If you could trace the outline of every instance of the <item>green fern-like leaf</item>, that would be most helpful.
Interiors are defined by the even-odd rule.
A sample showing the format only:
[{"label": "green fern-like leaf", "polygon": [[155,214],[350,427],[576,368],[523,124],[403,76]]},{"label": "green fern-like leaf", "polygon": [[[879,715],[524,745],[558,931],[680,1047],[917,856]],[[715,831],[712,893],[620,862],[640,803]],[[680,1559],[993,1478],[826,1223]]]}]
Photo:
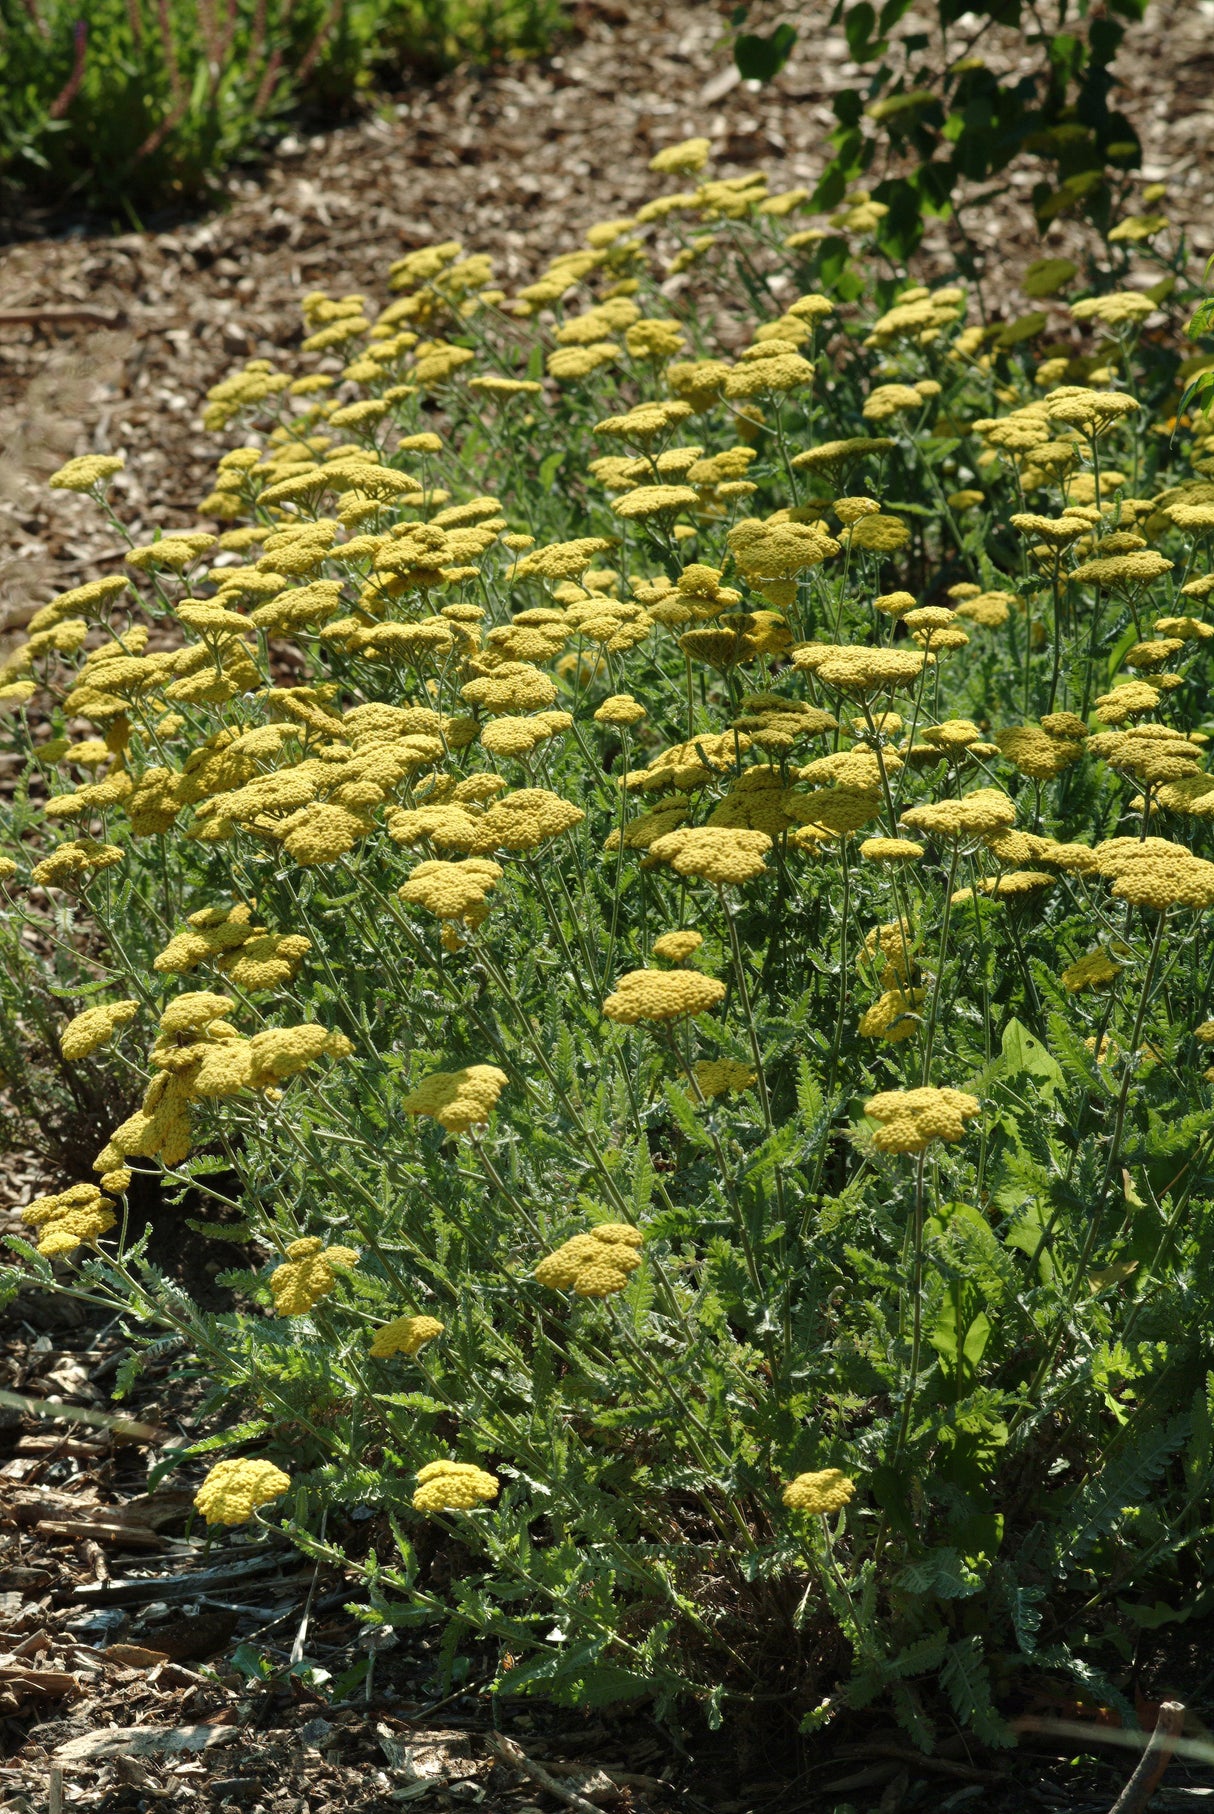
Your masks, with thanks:
[{"label": "green fern-like leaf", "polygon": [[982,1637],[975,1634],[950,1646],[941,1671],[941,1683],[960,1723],[971,1729],[988,1744],[1006,1746],[1015,1742],[1015,1738],[994,1708]]}]

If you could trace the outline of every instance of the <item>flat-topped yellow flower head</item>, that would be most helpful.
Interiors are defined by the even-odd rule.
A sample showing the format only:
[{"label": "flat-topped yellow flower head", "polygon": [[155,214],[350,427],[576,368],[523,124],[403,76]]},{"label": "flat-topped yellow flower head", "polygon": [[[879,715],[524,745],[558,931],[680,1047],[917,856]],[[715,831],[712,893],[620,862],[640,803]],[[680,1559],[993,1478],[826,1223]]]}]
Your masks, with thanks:
[{"label": "flat-topped yellow flower head", "polygon": [[784,1489],[782,1500],[785,1507],[815,1515],[827,1515],[840,1512],[855,1495],[855,1483],[840,1470],[834,1468],[800,1474]]},{"label": "flat-topped yellow flower head", "polygon": [[607,1297],[625,1289],[630,1274],[640,1265],[643,1236],[640,1230],[629,1224],[607,1223],[573,1237],[540,1261],[535,1270],[536,1281],[552,1289],[573,1291],[578,1296],[592,1298]]},{"label": "flat-topped yellow flower head", "polygon": [[414,1509],[424,1513],[471,1510],[496,1498],[500,1490],[499,1483],[494,1476],[472,1464],[441,1460],[425,1465],[417,1474],[418,1486],[411,1499]]},{"label": "flat-topped yellow flower head", "polygon": [[654,955],[666,961],[674,963],[684,963],[703,943],[703,935],[697,931],[689,929],[663,934],[654,941],[653,948]]},{"label": "flat-topped yellow flower head", "polygon": [[711,141],[707,137],[697,136],[663,148],[648,162],[650,171],[661,174],[694,174],[703,169],[708,162],[711,151]]},{"label": "flat-topped yellow flower head", "polygon": [[879,1151],[895,1153],[921,1153],[935,1140],[958,1141],[964,1136],[965,1122],[980,1114],[979,1100],[968,1093],[947,1087],[926,1086],[912,1090],[883,1092],[865,1102],[865,1114],[880,1123],[872,1142]]},{"label": "flat-topped yellow flower head", "polygon": [[653,841],[649,848],[650,857],[658,862],[669,863],[679,874],[697,877],[720,885],[726,883],[741,884],[764,873],[766,853],[772,848],[772,837],[762,830],[717,826],[699,827],[681,827]]},{"label": "flat-topped yellow flower head", "polygon": [[64,1029],[60,1037],[60,1050],[64,1059],[71,1062],[84,1058],[105,1045],[121,1027],[130,1023],[138,1012],[139,1002],[133,999],[125,999],[87,1009],[72,1019]]},{"label": "flat-topped yellow flower head", "polygon": [[50,488],[82,492],[88,492],[123,469],[125,462],[125,455],[89,454],[69,461],[52,475],[47,482]]},{"label": "flat-topped yellow flower head", "polygon": [[616,991],[607,996],[602,1011],[611,1019],[626,1024],[636,1024],[643,1021],[664,1022],[705,1013],[720,1004],[726,993],[725,984],[694,970],[657,971],[653,970],[637,970],[625,974],[619,980]]},{"label": "flat-topped yellow flower head", "polygon": [[403,1112],[412,1116],[426,1116],[436,1120],[450,1133],[460,1133],[488,1120],[502,1090],[508,1082],[507,1074],[493,1065],[475,1064],[455,1071],[434,1073],[411,1091],[400,1104]]},{"label": "flat-topped yellow flower head", "polygon": [[208,1525],[236,1525],[248,1522],[258,1507],[279,1497],[289,1489],[291,1482],[288,1475],[267,1460],[232,1459],[219,1462],[211,1468],[195,1496],[194,1503]]},{"label": "flat-topped yellow flower head", "polygon": [[370,1356],[384,1358],[399,1353],[411,1356],[415,1354],[427,1343],[443,1333],[444,1324],[432,1316],[421,1314],[401,1317],[381,1327],[376,1331],[369,1348]]},{"label": "flat-topped yellow flower head", "polygon": [[342,1246],[325,1247],[319,1237],[305,1237],[291,1243],[286,1250],[287,1260],[273,1270],[269,1280],[277,1314],[281,1316],[304,1315],[333,1290],[337,1281],[337,1268],[349,1269],[358,1263],[358,1251]]},{"label": "flat-topped yellow flower head", "polygon": [[1095,847],[1099,872],[1112,880],[1111,893],[1136,905],[1162,912],[1174,906],[1200,912],[1214,905],[1214,863],[1195,857],[1187,848],[1157,837],[1137,838],[1124,837],[1107,840]]},{"label": "flat-topped yellow flower head", "polygon": [[1116,981],[1124,966],[1106,950],[1100,949],[1089,953],[1064,969],[1059,979],[1068,991],[1075,993],[1086,988],[1103,986]]},{"label": "flat-topped yellow flower head", "polygon": [[906,810],[902,815],[902,822],[911,828],[942,839],[957,839],[995,835],[1011,826],[1015,818],[1015,803],[998,789],[981,788],[959,799],[924,803]]}]

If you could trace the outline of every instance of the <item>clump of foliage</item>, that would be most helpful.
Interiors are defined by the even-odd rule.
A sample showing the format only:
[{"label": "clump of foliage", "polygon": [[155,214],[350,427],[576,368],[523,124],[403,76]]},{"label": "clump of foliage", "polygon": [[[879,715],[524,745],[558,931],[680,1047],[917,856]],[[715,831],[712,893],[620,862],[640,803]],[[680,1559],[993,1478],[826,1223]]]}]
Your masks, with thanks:
[{"label": "clump of foliage", "polygon": [[[360,1561],[374,1622],[441,1626],[448,1677],[475,1662],[497,1692],[804,1719],[884,1699],[927,1748],[941,1707],[996,1744],[1016,1685],[1044,1672],[1116,1702],[1112,1669],[1207,1576],[1214,1439],[1214,1115],[1210,706],[1214,434],[1209,419],[1175,421],[1182,350],[1138,287],[1059,304],[1064,344],[968,322],[966,289],[888,278],[865,197],[833,227],[798,222],[805,194],[704,175],[704,139],[654,159],[675,184],[627,219],[602,222],[513,298],[454,242],[397,261],[390,301],[308,294],[298,363],[251,362],[209,393],[206,425],[227,440],[198,528],[130,549],[127,569],[51,600],[0,679],[25,765],[3,858],[10,923],[80,978],[59,1049],[85,1075],[103,1057],[141,1104],[110,1130],[90,1174],[28,1208],[9,1287],[37,1278],[123,1316],[135,1346],[170,1330],[194,1357],[228,1429],[198,1503],[215,1523],[278,1515],[304,1550],[342,1563],[322,1519],[361,1502],[385,1513],[394,1548]],[[246,1246],[230,1314],[205,1315],[127,1233],[125,1195],[144,1172],[225,1212],[203,1235]],[[91,454],[51,481],[105,499],[121,455]]]},{"label": "clump of foliage", "polygon": [[332,117],[381,80],[415,68],[434,73],[463,58],[483,59],[542,50],[562,20],[561,0],[163,0],[96,0],[83,10],[72,0],[0,0],[0,192],[28,194],[57,206],[69,201],[110,210],[164,205],[205,195],[231,163],[261,151],[293,116]]},{"label": "clump of foliage", "polygon": [[[1086,0],[1059,0],[1045,16],[1022,0],[998,0],[974,8],[965,0],[936,0],[933,29],[895,32],[911,8],[911,0],[885,0],[878,10],[869,0],[836,0],[829,23],[844,26],[850,57],[868,79],[836,95],[833,152],[814,193],[817,206],[836,207],[850,185],[879,167],[873,198],[888,210],[877,237],[883,249],[902,260],[918,245],[929,217],[952,216],[968,240],[967,224],[1005,187],[1004,172],[1026,153],[1041,159],[1041,176],[1032,189],[1032,204],[1041,228],[1062,216],[1074,216],[1132,243],[1149,233],[1153,214],[1129,215],[1124,205],[1141,158],[1141,143],[1129,117],[1110,103],[1112,65],[1125,37],[1125,22],[1142,20],[1149,0],[1110,0],[1106,8],[1090,9]],[[743,30],[735,38],[735,60],[744,77],[768,82],[781,70],[797,40],[797,27],[785,19],[770,32]],[[1015,72],[1003,73],[987,49],[1000,28],[1018,33]],[[745,25],[749,6],[735,9],[734,26]]]}]

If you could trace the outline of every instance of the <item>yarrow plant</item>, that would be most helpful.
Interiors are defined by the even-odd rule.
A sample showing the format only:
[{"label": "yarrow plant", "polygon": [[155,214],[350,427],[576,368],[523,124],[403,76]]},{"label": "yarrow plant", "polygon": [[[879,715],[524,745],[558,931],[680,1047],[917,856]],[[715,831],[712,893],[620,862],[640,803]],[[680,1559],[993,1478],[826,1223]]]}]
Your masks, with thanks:
[{"label": "yarrow plant", "polygon": [[[59,1070],[116,1104],[90,1173],[28,1207],[10,1285],[39,1280],[124,1316],[133,1346],[169,1331],[192,1353],[228,1434],[196,1501],[208,1522],[282,1518],[300,1547],[365,1577],[371,1622],[443,1625],[445,1666],[472,1650],[495,1693],[780,1714],[811,1725],[882,1697],[925,1747],[942,1708],[995,1744],[1018,1681],[1039,1670],[1116,1701],[1119,1658],[1208,1565],[1214,1150],[1211,1033],[1214,780],[1207,762],[1214,424],[1172,420],[1180,362],[1137,290],[1081,301],[1062,351],[968,321],[966,291],[871,275],[872,217],[854,200],[845,278],[797,193],[707,173],[707,140],[659,153],[653,201],[602,224],[513,297],[455,241],[412,252],[388,271],[389,300],[308,294],[298,364],[254,360],[209,393],[204,420],[223,445],[199,527],[130,548],[126,569],[50,600],[0,680],[24,769],[1,866],[16,978],[45,950]],[[128,1205],[154,1184],[205,1237],[239,1248],[231,1312],[209,1315],[151,1265]],[[379,1510],[393,1550],[347,1563],[324,1515],[359,1503]],[[120,454],[73,460],[51,482],[105,500]]]}]

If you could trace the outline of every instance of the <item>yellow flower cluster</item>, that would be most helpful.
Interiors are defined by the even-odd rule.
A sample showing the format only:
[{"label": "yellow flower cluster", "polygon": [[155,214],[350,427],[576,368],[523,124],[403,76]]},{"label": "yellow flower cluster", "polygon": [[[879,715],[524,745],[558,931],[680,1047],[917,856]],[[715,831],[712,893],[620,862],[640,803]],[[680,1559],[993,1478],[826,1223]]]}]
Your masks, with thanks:
[{"label": "yellow flower cluster", "polygon": [[278,935],[252,923],[252,909],[239,903],[235,907],[200,909],[186,917],[189,931],[177,934],[154,960],[154,969],[165,974],[188,974],[209,960],[239,988],[250,994],[280,988],[294,979],[312,941],[298,934]]},{"label": "yellow flower cluster", "polygon": [[766,853],[772,848],[772,838],[766,831],[714,825],[695,828],[679,828],[654,839],[649,846],[650,860],[671,865],[680,875],[703,879],[718,885],[746,883],[764,873]]},{"label": "yellow flower cluster", "polygon": [[130,1023],[138,1013],[140,1003],[133,999],[124,999],[84,1010],[67,1024],[60,1036],[60,1052],[66,1061],[75,1062],[97,1051],[109,1042],[120,1028]]},{"label": "yellow flower cluster", "polygon": [[192,1149],[190,1105],[251,1091],[274,1092],[279,1084],[326,1056],[336,1059],[347,1057],[352,1049],[347,1037],[314,1024],[265,1029],[245,1039],[227,1017],[233,1005],[230,998],[206,991],[195,991],[174,998],[161,1014],[159,1035],[149,1057],[155,1074],[145,1092],[141,1107],[113,1131],[94,1164],[97,1171],[109,1174],[132,1157],[159,1158],[166,1167],[180,1164]]},{"label": "yellow flower cluster", "polygon": [[1121,974],[1123,967],[1108,951],[1101,949],[1089,953],[1063,970],[1060,979],[1067,990],[1073,993],[1092,987],[1098,987],[1116,981]]},{"label": "yellow flower cluster", "polygon": [[342,1246],[326,1247],[318,1237],[305,1237],[292,1242],[286,1249],[286,1260],[271,1272],[269,1281],[277,1315],[296,1316],[305,1314],[333,1290],[337,1282],[337,1268],[347,1269],[357,1265],[358,1251]]},{"label": "yellow flower cluster", "polygon": [[869,1099],[864,1106],[865,1114],[880,1124],[872,1142],[879,1151],[894,1153],[923,1153],[933,1140],[954,1141],[963,1139],[966,1121],[978,1115],[981,1106],[975,1096],[952,1088],[925,1086],[911,1090],[884,1092]]},{"label": "yellow flower cluster", "polygon": [[412,1497],[413,1509],[425,1514],[470,1510],[479,1505],[489,1503],[497,1497],[500,1489],[497,1478],[474,1465],[438,1459],[421,1468],[417,1475],[418,1486]]},{"label": "yellow flower cluster", "polygon": [[699,1060],[694,1068],[695,1085],[700,1093],[707,1101],[719,1096],[745,1091],[753,1087],[757,1079],[757,1073],[753,1067],[736,1059]]},{"label": "yellow flower cluster", "polygon": [[574,1236],[539,1262],[534,1272],[539,1283],[557,1290],[571,1290],[580,1297],[603,1298],[625,1289],[630,1275],[639,1265],[643,1236],[640,1230],[623,1223],[605,1223],[584,1234]]},{"label": "yellow flower cluster", "polygon": [[697,931],[688,929],[664,934],[655,939],[653,946],[654,955],[666,961],[674,963],[683,963],[697,951],[703,943],[703,935]]},{"label": "yellow flower cluster", "polygon": [[444,1325],[434,1317],[426,1315],[407,1315],[389,1322],[376,1330],[368,1351],[374,1358],[386,1358],[398,1353],[413,1356],[427,1343],[443,1333]]},{"label": "yellow flower cluster", "polygon": [[725,984],[694,970],[661,971],[644,969],[625,973],[620,977],[615,991],[608,995],[603,1004],[603,1012],[608,1018],[629,1025],[645,1022],[663,1023],[707,1012],[721,1003],[726,993]]},{"label": "yellow flower cluster", "polygon": [[959,799],[924,803],[906,810],[902,815],[902,823],[928,835],[946,840],[994,837],[1015,823],[1015,803],[998,789],[981,788]]},{"label": "yellow flower cluster", "polygon": [[249,1459],[228,1459],[213,1465],[195,1495],[194,1504],[208,1525],[232,1526],[248,1522],[259,1507],[281,1496],[291,1485],[290,1477],[271,1462]]},{"label": "yellow flower cluster", "polygon": [[504,1072],[492,1065],[476,1064],[451,1072],[436,1072],[405,1096],[400,1105],[404,1113],[413,1116],[425,1116],[436,1120],[450,1133],[462,1133],[481,1123],[487,1122],[508,1079]]},{"label": "yellow flower cluster", "polygon": [[1111,893],[1135,905],[1162,913],[1175,906],[1198,912],[1214,905],[1214,863],[1193,856],[1187,848],[1156,837],[1142,839],[1123,837],[1105,841],[1095,847],[1098,872],[1112,880]]},{"label": "yellow flower cluster", "polygon": [[[38,1252],[48,1257],[65,1256],[83,1244],[94,1242],[115,1225],[114,1203],[97,1185],[80,1183],[58,1193],[37,1198],[22,1211],[22,1221],[38,1233]],[[106,1181],[120,1191],[130,1179],[127,1173],[121,1184],[116,1176]]]},{"label": "yellow flower cluster", "polygon": [[855,1483],[840,1470],[834,1468],[799,1474],[785,1488],[782,1495],[783,1504],[790,1509],[814,1515],[829,1515],[842,1511],[855,1495]]},{"label": "yellow flower cluster", "polygon": [[421,905],[442,921],[459,922],[472,929],[480,925],[488,914],[488,894],[505,873],[497,863],[481,858],[467,858],[459,861],[430,860],[419,864],[398,892],[401,899],[411,904]]}]

